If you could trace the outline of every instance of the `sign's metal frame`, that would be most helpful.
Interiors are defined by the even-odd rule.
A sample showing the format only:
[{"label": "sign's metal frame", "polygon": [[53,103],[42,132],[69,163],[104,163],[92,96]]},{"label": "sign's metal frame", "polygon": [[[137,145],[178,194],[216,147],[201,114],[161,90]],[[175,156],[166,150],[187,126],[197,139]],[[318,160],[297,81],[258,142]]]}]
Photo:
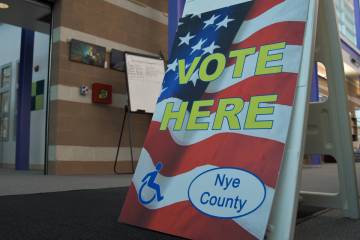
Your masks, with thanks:
[{"label": "sign's metal frame", "polygon": [[[358,193],[350,130],[343,63],[335,11],[333,1],[321,0],[310,0],[309,16],[306,28],[303,55],[300,74],[298,82],[290,130],[279,180],[274,199],[269,226],[269,239],[280,240],[294,239],[295,226],[299,197],[301,193],[304,202],[308,205],[341,209],[345,218],[359,219],[360,215]],[[337,160],[340,192],[336,194],[307,192],[300,192],[302,162],[304,153],[331,155]],[[308,104],[314,62],[322,62],[326,66],[328,78],[329,96],[328,100],[323,103]]]}]

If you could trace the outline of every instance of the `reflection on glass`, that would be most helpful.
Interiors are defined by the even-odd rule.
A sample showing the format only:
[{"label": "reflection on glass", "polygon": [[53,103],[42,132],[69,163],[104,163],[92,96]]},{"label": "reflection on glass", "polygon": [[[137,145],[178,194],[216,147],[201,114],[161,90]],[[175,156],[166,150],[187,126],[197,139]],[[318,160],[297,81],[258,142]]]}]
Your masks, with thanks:
[{"label": "reflection on glass", "polygon": [[3,141],[7,141],[8,135],[8,130],[9,118],[7,117],[2,117],[4,118],[0,118],[0,140]]},{"label": "reflection on glass", "polygon": [[0,104],[1,110],[0,108],[0,113],[4,113],[3,114],[9,113],[10,94],[9,90],[8,92],[0,93]]},{"label": "reflection on glass", "polygon": [[339,30],[341,34],[342,38],[344,38],[349,41],[354,45],[356,45],[356,29],[355,20],[354,1],[352,0],[335,0],[335,4],[336,12],[338,20]]},{"label": "reflection on glass", "polygon": [[5,67],[1,70],[1,75],[0,88],[2,88],[10,85],[11,79],[11,67],[9,66]]}]

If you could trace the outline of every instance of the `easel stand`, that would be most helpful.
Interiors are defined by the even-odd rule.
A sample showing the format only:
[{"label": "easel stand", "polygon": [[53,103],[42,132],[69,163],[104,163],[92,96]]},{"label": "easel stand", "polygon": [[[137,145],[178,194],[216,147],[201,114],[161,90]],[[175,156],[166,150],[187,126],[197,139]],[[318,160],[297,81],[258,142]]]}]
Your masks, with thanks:
[{"label": "easel stand", "polygon": [[[126,105],[124,108],[124,115],[122,123],[122,125],[120,133],[119,141],[118,143],[116,156],[113,169],[115,174],[119,174],[117,175],[124,174],[133,174],[135,170],[133,152],[132,136],[131,131],[131,113],[129,110],[128,106]],[[131,160],[131,172],[118,172],[117,169],[117,165],[119,153],[123,135],[124,130],[126,122],[127,118],[128,120],[129,140],[129,144]]]},{"label": "easel stand", "polygon": [[[360,218],[358,193],[351,138],[350,122],[348,113],[347,98],[345,87],[343,63],[334,6],[333,1],[323,0],[310,0],[309,18],[307,24],[300,75],[298,83],[293,113],[285,155],[275,196],[269,226],[269,239],[278,240],[283,240],[293,239],[300,191],[302,163],[304,152],[308,154],[318,154],[331,155],[337,160],[340,192],[336,194],[307,192],[301,192],[303,203],[307,205],[338,209],[342,210],[344,217],[355,219]],[[326,66],[328,79],[329,97],[327,102],[311,104],[308,102],[314,62],[321,62]]]},{"label": "easel stand", "polygon": [[[134,174],[135,170],[135,163],[133,151],[132,127],[131,122],[131,118],[133,114],[145,114],[149,115],[144,111],[140,111],[132,112],[128,106],[129,105],[125,105],[124,108],[124,115],[118,143],[116,155],[113,170],[114,168],[114,173],[119,175],[124,174]],[[117,165],[120,149],[126,122],[128,125],[129,145],[131,161],[131,171],[129,172],[118,172],[117,169]]]}]

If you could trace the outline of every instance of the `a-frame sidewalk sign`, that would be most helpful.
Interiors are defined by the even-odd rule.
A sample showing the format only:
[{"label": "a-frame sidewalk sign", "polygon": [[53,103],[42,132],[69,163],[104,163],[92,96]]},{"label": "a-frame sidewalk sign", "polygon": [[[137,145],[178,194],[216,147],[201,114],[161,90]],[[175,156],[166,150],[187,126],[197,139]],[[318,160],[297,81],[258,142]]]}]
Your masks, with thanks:
[{"label": "a-frame sidewalk sign", "polygon": [[[296,93],[294,110],[285,155],[275,196],[269,227],[269,239],[277,240],[284,239],[293,239],[299,198],[306,205],[328,208],[341,209],[345,218],[360,219],[359,202],[355,164],[353,154],[351,132],[349,123],[348,104],[343,63],[338,28],[333,1],[325,0],[310,0],[309,15],[305,37],[304,49],[301,70]],[[334,194],[330,193],[300,192],[302,162],[304,153],[309,154],[316,154],[331,155],[337,160],[339,184],[339,193]],[[320,103],[308,103],[314,62],[322,62],[326,68],[329,92],[328,101]]]},{"label": "a-frame sidewalk sign", "polygon": [[[356,219],[360,217],[357,183],[353,154],[344,70],[333,0],[286,0],[280,1],[258,0],[229,0],[225,1],[187,0],[183,16],[180,20],[160,95],[132,182],[120,216],[121,222],[189,239],[204,240],[231,239],[258,239],[287,240],[293,239],[299,198],[304,204],[321,207],[341,209],[345,217]],[[305,153],[331,155],[337,160],[340,191],[336,194],[300,192],[303,157]],[[309,103],[309,97],[314,67],[318,61],[326,66],[329,91],[328,101],[320,103]]]}]

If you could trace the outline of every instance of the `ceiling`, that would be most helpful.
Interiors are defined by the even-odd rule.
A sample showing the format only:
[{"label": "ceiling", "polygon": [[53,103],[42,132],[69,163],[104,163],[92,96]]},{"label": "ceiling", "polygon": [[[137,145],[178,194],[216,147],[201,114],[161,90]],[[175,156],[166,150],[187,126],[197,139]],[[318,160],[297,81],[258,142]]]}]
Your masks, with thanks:
[{"label": "ceiling", "polygon": [[51,8],[48,4],[54,1],[52,0],[41,1],[29,0],[0,0],[0,2],[8,4],[11,7],[7,9],[0,9],[0,23],[5,23],[10,24],[40,32],[46,33],[50,33],[51,12]]}]

